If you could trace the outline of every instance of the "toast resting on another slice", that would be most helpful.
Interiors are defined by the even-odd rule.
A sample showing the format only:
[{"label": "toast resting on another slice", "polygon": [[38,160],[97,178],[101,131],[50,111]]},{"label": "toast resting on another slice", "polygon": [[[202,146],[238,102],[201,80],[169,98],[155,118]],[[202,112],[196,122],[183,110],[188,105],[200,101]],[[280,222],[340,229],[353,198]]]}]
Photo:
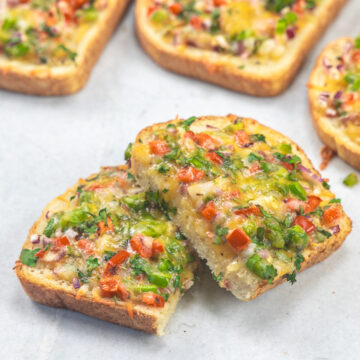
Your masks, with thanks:
[{"label": "toast resting on another slice", "polygon": [[348,38],[341,38],[329,44],[320,55],[310,77],[308,88],[308,93],[311,112],[315,128],[321,140],[332,149],[337,152],[340,157],[358,170],[360,170],[360,37],[356,39]]},{"label": "toast resting on another slice", "polygon": [[290,139],[252,119],[229,115],[225,117],[208,116],[183,120],[179,119],[151,126],[141,131],[132,147],[132,170],[144,188],[159,192],[162,199],[174,209],[170,215],[174,222],[190,240],[200,256],[205,259],[220,285],[230,291],[241,300],[250,300],[286,280],[295,281],[296,271],[303,270],[324,259],[338,248],[351,230],[351,221],[344,213],[339,199],[335,199],[327,183],[314,168],[302,150]]},{"label": "toast resting on another slice", "polygon": [[317,0],[313,2],[297,1],[281,1],[263,0],[259,1],[241,0],[233,0],[193,1],[181,0],[175,3],[170,0],[159,2],[152,0],[136,0],[136,25],[138,37],[146,52],[160,65],[171,71],[203,80],[237,91],[257,96],[274,96],[285,90],[294,77],[306,55],[344,5],[347,0]]},{"label": "toast resting on another slice", "polygon": [[92,69],[121,17],[124,13],[130,0],[97,0],[93,1],[85,0],[40,2],[35,0],[0,3],[0,88],[29,94],[50,96],[71,94],[78,91],[85,85]]},{"label": "toast resting on another slice", "polygon": [[136,184],[133,176],[125,165],[117,167],[105,167],[98,173],[84,180],[80,179],[77,184],[49,203],[31,229],[15,267],[15,271],[26,293],[36,302],[55,307],[63,307],[105,320],[136,329],[161,335],[183,292],[191,287],[193,283],[196,263],[185,238],[158,208],[158,202],[155,193],[146,193]]}]

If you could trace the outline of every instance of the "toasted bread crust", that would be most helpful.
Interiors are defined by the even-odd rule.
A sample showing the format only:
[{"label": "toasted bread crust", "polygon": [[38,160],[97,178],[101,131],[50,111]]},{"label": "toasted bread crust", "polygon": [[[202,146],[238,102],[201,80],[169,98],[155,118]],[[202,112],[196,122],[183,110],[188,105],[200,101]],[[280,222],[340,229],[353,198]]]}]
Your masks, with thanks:
[{"label": "toasted bread crust", "polygon": [[[336,152],[340,158],[341,158],[353,167],[360,170],[360,146],[353,143],[344,135],[337,131],[332,127],[328,125],[329,120],[323,117],[317,109],[316,104],[318,100],[318,91],[309,88],[308,97],[311,115],[315,129],[322,142],[327,145]],[[327,45],[320,55],[319,55],[310,77],[309,84],[316,84],[319,69],[323,68],[322,61],[323,57],[328,53],[333,51],[334,47],[344,42],[351,41],[353,40],[347,36],[336,40]]]},{"label": "toasted bread crust", "polygon": [[0,88],[27,94],[47,96],[66,95],[74,93],[83,88],[89,77],[91,70],[95,64],[119,21],[126,10],[127,6],[131,0],[120,0],[118,1],[111,1],[103,16],[99,19],[91,36],[86,37],[84,44],[80,44],[81,48],[79,52],[77,64],[63,67],[60,70],[53,67],[47,67],[27,64],[25,65],[17,61],[7,60],[0,62]]},{"label": "toasted bread crust", "polygon": [[[352,222],[342,210],[342,219],[340,232],[331,236],[327,241],[314,250],[306,250],[305,260],[301,265],[300,272],[323,260],[340,247],[352,229]],[[286,278],[281,276],[275,279],[272,285],[257,277],[256,283],[251,292],[245,297],[232,290],[236,285],[237,281],[236,277],[230,280],[230,291],[241,300],[246,301],[255,299],[256,297],[286,281]],[[208,253],[201,251],[197,245],[204,242],[202,238],[194,232],[190,233],[188,228],[184,223],[178,213],[172,219],[181,229],[184,234],[191,240],[200,257],[206,260],[211,270],[215,271],[213,261],[209,260]],[[132,169],[136,176],[139,183],[145,188],[156,189],[155,180],[147,177],[142,163],[133,152],[132,159]],[[320,173],[313,167],[311,160],[307,158],[303,150],[295,143],[290,139],[277,131],[267,128],[271,132],[274,137],[281,137],[284,141],[292,144],[303,161],[303,164],[320,177]],[[157,127],[161,127],[165,124],[171,123],[172,121],[153,125],[145,128],[137,136],[135,144],[142,138],[142,143],[155,131]],[[198,118],[197,122],[202,121],[206,122],[220,118],[216,116],[205,116]],[[247,119],[247,121],[258,123],[255,119]],[[171,206],[177,206],[173,202]],[[191,216],[197,217],[195,213]],[[204,221],[200,218],[198,222]]]},{"label": "toasted bread crust", "polygon": [[[95,296],[91,293],[81,294],[70,285],[65,285],[63,281],[59,280],[49,279],[45,269],[45,274],[39,269],[30,267],[21,263],[18,258],[14,268],[16,274],[19,279],[24,290],[31,299],[37,302],[48,306],[60,308],[65,308],[76,311],[107,321],[131,328],[160,336],[164,335],[164,329],[168,321],[175,310],[177,304],[181,297],[181,295],[179,291],[172,295],[163,308],[159,308],[118,300],[115,305],[114,299],[106,299]],[[76,190],[79,185],[84,182],[81,178],[78,183],[68,189],[64,194],[59,196],[50,202],[44,209],[40,217],[33,225],[29,231],[27,238],[22,248],[29,248],[31,244],[30,238],[32,234],[37,234],[47,221],[46,216],[48,211],[61,208],[63,204]],[[117,167],[127,169],[127,165]],[[90,178],[95,176],[97,174],[91,174]]]},{"label": "toasted bread crust", "polygon": [[50,288],[33,276],[27,271],[23,269],[24,265],[18,263],[15,268],[18,277],[24,290],[31,299],[41,304],[58,308],[66,308],[72,310],[107,321],[135,329],[155,334],[157,333],[157,317],[153,314],[145,313],[140,307],[135,305],[133,310],[133,317],[131,317],[125,303],[119,303],[100,301],[85,297],[76,298],[75,294],[65,291],[59,287]]},{"label": "toasted bread crust", "polygon": [[314,22],[305,28],[297,41],[296,46],[288,49],[290,59],[274,70],[270,67],[264,70],[265,64],[260,74],[257,68],[253,68],[251,72],[246,69],[240,69],[231,62],[229,56],[217,54],[211,51],[196,51],[189,49],[180,52],[173,46],[161,41],[147,23],[146,9],[150,0],[136,0],[136,29],[140,43],[153,60],[161,66],[177,73],[206,81],[235,91],[257,96],[274,96],[283,92],[290,84],[307,54],[322,35],[329,24],[336,16],[347,0],[331,0],[323,3]]}]

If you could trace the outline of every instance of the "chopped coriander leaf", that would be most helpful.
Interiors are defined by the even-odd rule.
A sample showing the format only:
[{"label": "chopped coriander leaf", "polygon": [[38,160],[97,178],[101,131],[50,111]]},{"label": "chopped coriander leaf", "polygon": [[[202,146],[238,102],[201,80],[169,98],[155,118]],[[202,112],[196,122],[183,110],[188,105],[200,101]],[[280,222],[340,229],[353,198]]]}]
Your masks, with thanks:
[{"label": "chopped coriander leaf", "polygon": [[337,203],[341,203],[341,199],[336,198],[331,200],[330,199],[329,204]]},{"label": "chopped coriander leaf", "polygon": [[222,241],[223,237],[227,235],[229,229],[226,227],[224,227],[224,228],[218,225],[217,224],[215,231],[216,235],[213,241],[214,244],[219,245],[221,242]]},{"label": "chopped coriander leaf", "polygon": [[77,57],[77,53],[72,51],[65,46],[64,44],[59,44],[57,48],[63,50],[68,56],[70,60],[75,61],[76,57]]},{"label": "chopped coriander leaf", "polygon": [[170,172],[170,167],[165,164],[167,163],[162,163],[158,166],[157,171],[162,174],[166,174],[169,170]]},{"label": "chopped coriander leaf", "polygon": [[34,255],[42,249],[39,248],[37,248],[33,250],[27,249],[23,249],[21,252],[20,256],[20,260],[22,263],[31,267],[35,267],[38,259],[39,258]]},{"label": "chopped coriander leaf", "polygon": [[134,175],[130,172],[128,170],[127,175],[127,179],[130,180],[135,180],[135,179]]},{"label": "chopped coriander leaf", "polygon": [[292,273],[288,274],[285,275],[285,276],[287,280],[288,281],[293,285],[296,281],[296,273],[295,269]]},{"label": "chopped coriander leaf", "polygon": [[343,184],[349,187],[353,187],[354,186],[359,182],[358,179],[357,175],[355,173],[351,173],[343,180]]},{"label": "chopped coriander leaf", "polygon": [[216,281],[218,282],[222,280],[223,276],[223,275],[220,271],[220,273],[216,275],[215,273],[212,273],[212,278]]},{"label": "chopped coriander leaf", "polygon": [[191,125],[196,119],[196,117],[194,116],[191,117],[183,121],[181,125],[182,125],[183,128],[187,131],[188,131]]}]

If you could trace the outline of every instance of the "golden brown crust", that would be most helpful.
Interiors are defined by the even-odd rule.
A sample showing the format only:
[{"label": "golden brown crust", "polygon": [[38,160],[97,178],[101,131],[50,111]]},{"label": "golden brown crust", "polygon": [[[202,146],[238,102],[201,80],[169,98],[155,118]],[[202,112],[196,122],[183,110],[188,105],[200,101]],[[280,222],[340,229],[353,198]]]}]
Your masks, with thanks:
[{"label": "golden brown crust", "polygon": [[18,277],[24,290],[31,299],[44,305],[60,308],[65,308],[76,311],[107,321],[115,323],[120,325],[155,334],[157,333],[157,319],[155,315],[149,314],[143,312],[135,306],[133,310],[133,317],[129,317],[129,312],[125,304],[120,305],[113,302],[98,301],[85,297],[76,298],[76,295],[60,289],[49,288],[40,283],[36,278],[29,277],[22,269],[23,265],[19,262],[15,268]]},{"label": "golden brown crust", "polygon": [[[352,222],[342,210],[342,220],[340,230],[340,232],[331,236],[325,243],[319,245],[319,247],[306,251],[305,260],[301,265],[301,271],[302,271],[323,260],[340,247],[345,240],[347,236],[351,231],[352,227]],[[258,279],[258,284],[255,289],[250,295],[245,298],[239,296],[233,292],[235,296],[242,300],[251,300],[282,283],[286,281],[286,278],[280,276],[274,280],[273,284]],[[274,137],[281,137],[285,141],[291,143],[296,150],[297,154],[301,157],[304,165],[320,177],[320,173],[315,169],[310,159],[309,160],[300,146],[299,146],[286,136],[279,132],[263,126],[268,129]],[[142,164],[136,160],[136,156],[132,156],[132,169],[140,184],[145,188],[151,185],[151,181],[143,176]],[[164,123],[149,126],[142,130],[137,136],[135,144],[139,142],[141,138],[143,143],[151,133],[153,133],[156,128],[172,122],[172,120]],[[185,235],[191,240],[194,240],[196,234],[191,234],[186,231],[177,220],[177,215],[172,218],[172,219],[182,230]],[[202,116],[204,117],[199,117],[197,121],[209,121],[222,118],[217,116]],[[206,259],[212,271],[215,270],[210,266],[209,259],[202,253],[201,253],[194,242],[193,243],[194,247],[198,252],[201,257]],[[246,121],[258,124],[257,120],[251,119],[246,119]],[[238,118],[238,116],[232,115],[227,115],[234,118]],[[235,283],[238,279],[230,281]],[[229,291],[232,291],[233,286],[231,286]],[[270,134],[266,134],[267,138]]]},{"label": "golden brown crust", "polygon": [[296,74],[307,54],[322,35],[329,24],[336,16],[347,0],[332,0],[324,3],[321,10],[313,23],[291,55],[291,60],[284,64],[282,68],[275,72],[270,68],[265,74],[260,74],[256,71],[249,72],[246,68],[241,70],[225,60],[214,59],[215,55],[205,51],[201,57],[193,55],[191,50],[185,50],[180,52],[175,48],[160,41],[150,34],[150,31],[146,25],[147,20],[146,15],[146,11],[148,0],[137,0],[136,5],[136,25],[137,35],[141,44],[145,50],[156,63],[167,69],[181,74],[213,83],[235,91],[257,96],[274,96],[279,94],[287,88]]},{"label": "golden brown crust", "polygon": [[[353,144],[346,136],[341,136],[341,131],[335,131],[331,126],[326,126],[326,122],[318,110],[317,111],[316,103],[318,99],[317,92],[310,87],[308,93],[308,97],[311,115],[315,129],[322,142],[327,145],[337,153],[339,157],[358,170],[360,170],[360,147]],[[322,59],[327,52],[332,51],[332,48],[341,42],[352,41],[351,38],[346,37],[334,41],[327,45],[320,55],[318,57],[315,65],[310,77],[309,84],[315,84],[318,70],[322,65]]]},{"label": "golden brown crust", "polygon": [[18,62],[15,63],[10,60],[0,63],[0,88],[27,94],[47,96],[66,95],[74,93],[80,90],[86,83],[89,77],[91,70],[95,64],[119,21],[126,10],[127,6],[131,0],[120,0],[118,1],[109,2],[109,8],[105,10],[104,15],[96,26],[96,32],[89,39],[78,54],[78,61],[76,65],[71,65],[64,67],[61,71],[57,71],[52,68],[46,68],[42,66],[39,68],[35,65],[27,65],[24,67]]}]

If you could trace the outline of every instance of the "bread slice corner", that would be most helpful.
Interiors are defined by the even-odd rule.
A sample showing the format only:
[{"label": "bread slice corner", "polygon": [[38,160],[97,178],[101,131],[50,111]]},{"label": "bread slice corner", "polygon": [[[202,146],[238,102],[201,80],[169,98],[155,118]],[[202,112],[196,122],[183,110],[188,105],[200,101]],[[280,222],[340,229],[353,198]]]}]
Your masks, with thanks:
[{"label": "bread slice corner", "polygon": [[50,67],[45,65],[35,65],[14,59],[9,59],[3,55],[0,55],[0,88],[16,92],[33,95],[49,96],[66,95],[72,94],[82,89],[88,80],[91,71],[101,54],[116,26],[126,10],[131,0],[112,0],[108,2],[108,8],[101,14],[97,23],[87,32],[79,45],[76,63],[67,65]]}]

